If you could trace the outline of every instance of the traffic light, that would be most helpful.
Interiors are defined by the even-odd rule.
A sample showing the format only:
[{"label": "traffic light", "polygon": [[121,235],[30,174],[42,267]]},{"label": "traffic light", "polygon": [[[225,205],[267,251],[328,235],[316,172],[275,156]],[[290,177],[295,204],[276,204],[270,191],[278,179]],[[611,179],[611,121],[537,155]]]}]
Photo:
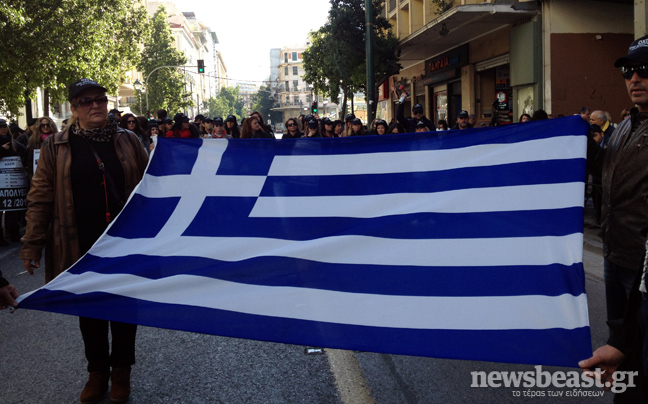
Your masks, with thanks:
[{"label": "traffic light", "polygon": [[311,107],[311,111],[313,114],[317,114],[318,110],[318,105],[317,101],[313,101]]},{"label": "traffic light", "polygon": [[205,71],[204,60],[197,60],[198,64],[198,73],[204,73]]}]

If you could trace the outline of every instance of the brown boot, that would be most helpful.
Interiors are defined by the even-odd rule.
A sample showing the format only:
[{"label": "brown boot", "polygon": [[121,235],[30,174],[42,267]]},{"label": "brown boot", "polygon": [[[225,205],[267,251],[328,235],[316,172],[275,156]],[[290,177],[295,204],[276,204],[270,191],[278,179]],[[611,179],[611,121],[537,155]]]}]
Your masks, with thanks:
[{"label": "brown boot", "polygon": [[81,394],[80,399],[81,404],[90,404],[95,403],[101,399],[106,392],[108,388],[109,374],[100,372],[90,372],[88,381],[85,386]]},{"label": "brown boot", "polygon": [[122,403],[128,401],[130,393],[130,374],[131,370],[130,367],[126,367],[122,368],[113,368],[111,374],[111,379],[110,400],[114,403]]}]

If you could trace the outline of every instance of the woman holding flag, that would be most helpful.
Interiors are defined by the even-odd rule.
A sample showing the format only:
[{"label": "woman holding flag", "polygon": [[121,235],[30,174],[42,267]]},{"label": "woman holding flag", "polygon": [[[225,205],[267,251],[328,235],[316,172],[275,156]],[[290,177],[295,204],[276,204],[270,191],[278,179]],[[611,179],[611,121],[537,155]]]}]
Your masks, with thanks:
[{"label": "woman holding flag", "polygon": [[[46,138],[42,143],[38,169],[34,174],[28,196],[27,225],[20,256],[27,271],[31,274],[40,266],[42,250],[46,245],[45,276],[47,283],[64,271],[86,253],[120,211],[128,197],[142,177],[147,163],[147,154],[134,134],[119,127],[114,119],[108,119],[106,89],[91,79],[82,79],[69,86],[69,99],[73,116],[66,130]],[[80,397],[81,404],[98,402],[105,393],[111,380],[110,400],[114,402],[127,402],[130,392],[130,368],[135,362],[135,345],[136,325],[84,317],[80,317],[80,326],[88,362],[89,379]],[[109,328],[112,335],[112,353],[109,347],[108,336]]]}]

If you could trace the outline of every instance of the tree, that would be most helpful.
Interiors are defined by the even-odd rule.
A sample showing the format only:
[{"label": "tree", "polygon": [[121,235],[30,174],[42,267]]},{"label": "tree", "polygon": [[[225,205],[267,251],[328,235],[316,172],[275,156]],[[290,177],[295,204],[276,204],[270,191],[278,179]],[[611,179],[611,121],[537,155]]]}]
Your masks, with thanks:
[{"label": "tree", "polygon": [[252,95],[251,104],[252,111],[259,111],[266,121],[269,116],[273,123],[281,122],[282,116],[281,112],[273,111],[271,109],[280,106],[275,98],[272,95],[272,91],[270,86],[261,87],[258,92]]},{"label": "tree", "polygon": [[243,117],[247,115],[242,98],[239,92],[239,86],[234,87],[222,87],[217,97],[213,97],[208,101],[209,109],[209,115],[215,117],[221,117],[225,119],[228,115],[236,115],[238,122]]},{"label": "tree", "polygon": [[135,65],[139,56],[136,44],[141,35],[146,19],[145,9],[132,0],[4,0],[0,5],[0,42],[3,46],[3,54],[0,60],[0,71],[8,73],[0,76],[0,112],[15,116],[19,115],[19,110],[29,99],[34,97],[37,88],[43,88],[45,92],[44,109],[48,111],[50,101],[66,101],[69,84],[83,77],[94,79],[114,94],[125,79],[125,72]]},{"label": "tree", "polygon": [[162,4],[151,19],[149,28],[145,35],[144,44],[138,69],[143,73],[145,80],[148,76],[148,82],[144,83],[148,94],[148,108],[152,111],[159,109],[166,109],[172,115],[194,105],[190,92],[186,91],[184,75],[180,68],[169,68],[161,66],[184,66],[187,62],[185,55],[173,47],[173,39],[167,18],[167,13],[165,8]]},{"label": "tree", "polygon": [[[366,89],[365,24],[364,0],[330,0],[331,6],[327,23],[317,31],[310,34],[311,44],[303,55],[305,74],[303,78],[308,83],[312,84],[317,93],[337,99],[341,88],[344,97],[342,111],[346,110],[347,97],[357,91]],[[373,0],[374,68],[376,89],[392,75],[397,74],[400,70],[398,51],[398,40],[392,32],[390,22],[380,15],[383,8],[383,1]]]}]

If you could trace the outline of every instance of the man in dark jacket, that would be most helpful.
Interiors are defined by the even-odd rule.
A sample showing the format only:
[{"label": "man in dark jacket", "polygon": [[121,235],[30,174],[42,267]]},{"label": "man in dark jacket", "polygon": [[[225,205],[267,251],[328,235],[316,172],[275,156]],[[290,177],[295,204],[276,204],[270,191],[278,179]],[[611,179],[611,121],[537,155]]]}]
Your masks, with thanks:
[{"label": "man in dark jacket", "polygon": [[415,104],[412,108],[412,117],[407,119],[404,115],[404,109],[403,98],[397,109],[397,119],[400,124],[404,127],[407,133],[415,133],[418,122],[424,122],[426,127],[433,128],[434,124],[430,120],[424,116],[422,104]]},{"label": "man in dark jacket", "polygon": [[615,62],[615,68],[620,66],[631,101],[638,107],[632,109],[630,118],[623,121],[615,130],[607,148],[602,148],[592,139],[588,139],[588,165],[594,174],[602,178],[603,203],[602,208],[603,223],[602,230],[604,246],[604,274],[610,336],[608,344],[596,350],[593,357],[581,362],[580,366],[585,369],[600,368],[604,372],[598,376],[604,381],[611,381],[617,368],[632,371],[638,371],[637,386],[615,396],[615,402],[626,402],[631,403],[648,402],[648,297],[645,255],[646,237],[644,230],[648,227],[648,211],[645,206],[648,195],[648,95],[648,35],[631,43],[628,54]]},{"label": "man in dark jacket", "polygon": [[9,306],[17,307],[17,303],[15,300],[19,295],[16,288],[12,285],[2,276],[2,272],[0,270],[0,309],[5,309]]},{"label": "man in dark jacket", "polygon": [[468,124],[469,116],[469,115],[466,110],[461,110],[463,111],[460,111],[456,119],[456,124],[451,128],[454,130],[458,130],[456,129],[462,130],[470,128]]}]

